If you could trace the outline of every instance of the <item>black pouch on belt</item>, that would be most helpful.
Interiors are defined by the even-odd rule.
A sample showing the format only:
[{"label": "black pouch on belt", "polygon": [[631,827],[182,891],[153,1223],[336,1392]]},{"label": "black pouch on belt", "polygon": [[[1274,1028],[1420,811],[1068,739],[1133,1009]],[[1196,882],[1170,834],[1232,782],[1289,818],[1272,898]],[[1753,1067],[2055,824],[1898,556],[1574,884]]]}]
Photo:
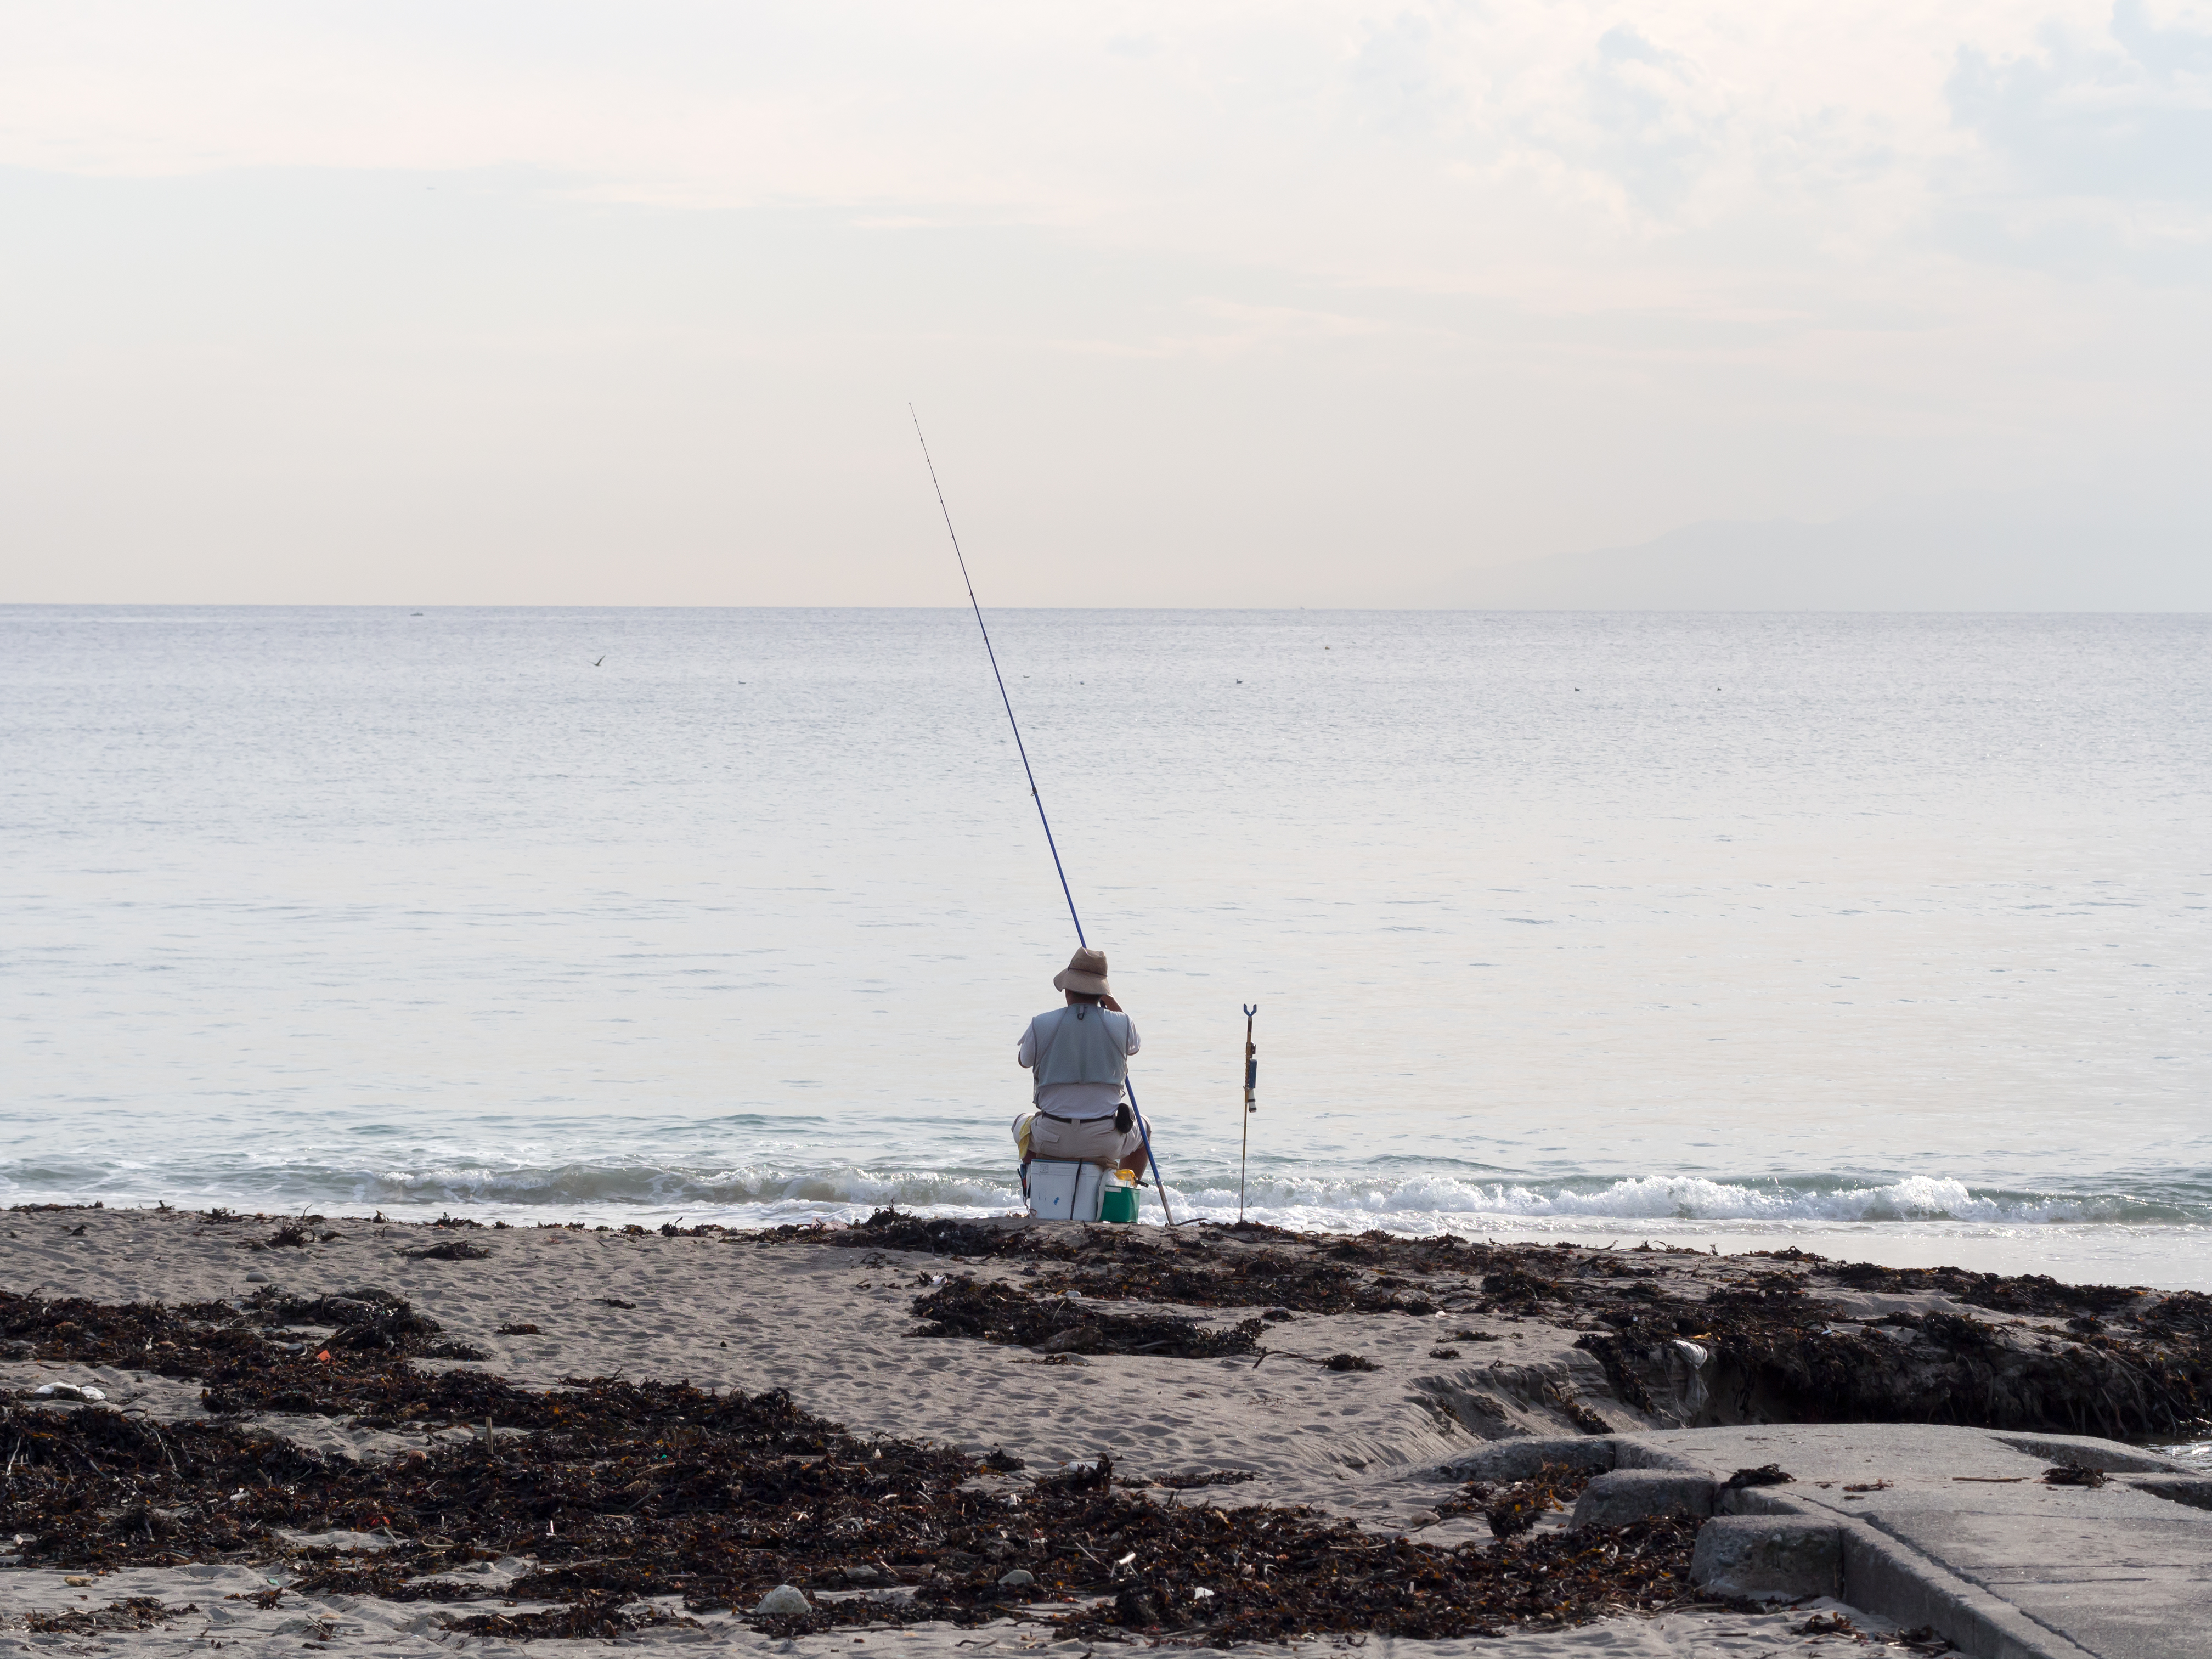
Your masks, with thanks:
[{"label": "black pouch on belt", "polygon": [[1134,1120],[1133,1111],[1127,1103],[1124,1102],[1118,1105],[1114,1116],[1114,1126],[1117,1133],[1126,1134],[1133,1127]]}]

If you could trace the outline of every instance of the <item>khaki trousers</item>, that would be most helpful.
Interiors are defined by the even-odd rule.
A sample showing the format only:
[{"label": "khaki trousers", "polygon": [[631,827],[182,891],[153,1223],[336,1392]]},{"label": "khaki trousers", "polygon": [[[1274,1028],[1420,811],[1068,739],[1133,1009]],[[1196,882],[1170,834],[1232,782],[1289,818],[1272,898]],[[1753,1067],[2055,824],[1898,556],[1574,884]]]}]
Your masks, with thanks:
[{"label": "khaki trousers", "polygon": [[1092,1163],[1110,1170],[1122,1167],[1125,1158],[1142,1146],[1141,1132],[1133,1125],[1126,1134],[1115,1129],[1111,1117],[1064,1123],[1039,1113],[1030,1121],[1030,1153],[1033,1158]]}]

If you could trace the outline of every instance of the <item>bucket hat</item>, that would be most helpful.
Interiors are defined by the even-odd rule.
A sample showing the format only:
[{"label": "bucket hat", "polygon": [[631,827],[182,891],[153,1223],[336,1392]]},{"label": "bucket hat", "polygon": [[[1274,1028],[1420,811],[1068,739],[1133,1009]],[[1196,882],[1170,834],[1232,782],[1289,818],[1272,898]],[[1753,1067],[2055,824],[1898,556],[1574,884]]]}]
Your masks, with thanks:
[{"label": "bucket hat", "polygon": [[1088,994],[1111,995],[1108,976],[1107,957],[1102,951],[1082,947],[1074,952],[1066,969],[1054,976],[1053,985],[1056,989]]}]

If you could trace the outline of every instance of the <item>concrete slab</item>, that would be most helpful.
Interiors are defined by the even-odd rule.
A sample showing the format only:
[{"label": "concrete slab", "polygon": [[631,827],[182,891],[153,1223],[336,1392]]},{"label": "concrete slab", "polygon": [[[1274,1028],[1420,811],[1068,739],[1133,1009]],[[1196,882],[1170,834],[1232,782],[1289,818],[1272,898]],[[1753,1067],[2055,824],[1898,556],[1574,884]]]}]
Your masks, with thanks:
[{"label": "concrete slab", "polygon": [[1843,1527],[1817,1517],[1771,1515],[1719,1516],[1698,1529],[1692,1567],[1692,1582],[1716,1595],[1738,1599],[1793,1601],[1835,1596],[1841,1589],[1844,1561]]},{"label": "concrete slab", "polygon": [[[1839,1425],[1694,1430],[1618,1437],[1617,1464],[1656,1453],[1665,1467],[1698,1466],[1723,1482],[1733,1471],[1775,1462],[1795,1478],[1790,1484],[1721,1492],[1719,1512],[1830,1517],[1845,1530],[1842,1600],[1914,1623],[1916,1608],[1964,1651],[1991,1659],[2086,1654],[2102,1659],[2212,1659],[2212,1512],[2189,1500],[2199,1496],[2185,1465],[2140,1449],[2081,1437],[2008,1435],[1990,1431],[1906,1425]],[[2103,1486],[2045,1485],[2041,1473],[2057,1463],[2112,1472]]]},{"label": "concrete slab", "polygon": [[[2212,1485],[2200,1468],[2139,1448],[2087,1437],[1914,1425],[1843,1424],[1678,1430],[1558,1441],[1524,1439],[1497,1443],[1432,1472],[1437,1478],[1518,1479],[1549,1462],[1631,1473],[1601,1474],[1583,1524],[1612,1524],[1632,1517],[1641,1496],[1651,1514],[1683,1507],[1683,1477],[1713,1481],[1715,1516],[1791,1517],[1834,1528],[1842,1560],[1840,1599],[1910,1627],[1929,1625],[1978,1659],[2212,1659]],[[2102,1486],[2045,1485],[2043,1471],[2061,1463],[2107,1474]],[[1790,1484],[1726,1488],[1729,1475],[1773,1463],[1790,1475]],[[1716,1574],[1743,1552],[1719,1536],[1700,1555]]]},{"label": "concrete slab", "polygon": [[1617,1469],[1597,1475],[1583,1491],[1574,1509],[1569,1526],[1575,1530],[1591,1526],[1615,1526],[1650,1516],[1676,1511],[1702,1517],[1713,1514],[1716,1484],[1705,1474],[1655,1469]]}]

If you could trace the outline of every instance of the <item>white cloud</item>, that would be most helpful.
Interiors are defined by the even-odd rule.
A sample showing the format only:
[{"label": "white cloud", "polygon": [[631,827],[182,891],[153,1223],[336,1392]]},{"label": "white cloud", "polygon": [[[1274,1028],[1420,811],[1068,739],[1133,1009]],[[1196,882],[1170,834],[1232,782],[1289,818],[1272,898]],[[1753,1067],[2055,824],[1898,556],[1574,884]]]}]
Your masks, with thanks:
[{"label": "white cloud", "polygon": [[1006,216],[1127,240],[1367,271],[1498,255],[1499,229],[1602,241],[1683,232],[1756,215],[1839,249],[1879,243],[1948,196],[1976,189],[1993,131],[1955,118],[1954,97],[1993,76],[2008,109],[2038,97],[2137,111],[2195,106],[2187,66],[2133,61],[2128,41],[2193,42],[2185,20],[2112,19],[2101,3],[1674,4],[1130,4],[1092,11],[1023,4],[740,6],[664,3],[123,5],[15,6],[0,79],[0,160],[25,167],[129,173],[274,166],[438,169],[524,165],[572,176],[608,198],[713,206],[809,202]]},{"label": "white cloud", "polygon": [[[1156,473],[1157,597],[1196,596],[1193,549],[1263,533],[1275,577],[1375,532],[1439,565],[1642,538],[1689,518],[1843,513],[1895,490],[2162,467],[2193,446],[2208,340],[2202,264],[2212,240],[2212,6],[2049,0],[1832,3],[1140,0],[1091,9],[987,0],[914,5],[545,0],[0,3],[0,167],[74,185],[16,225],[17,380],[0,416],[47,465],[21,499],[102,465],[118,425],[191,403],[210,362],[234,364],[235,401],[198,424],[142,421],[131,441],[198,478],[203,549],[249,536],[248,490],[202,485],[305,453],[439,490],[470,465],[520,478],[541,453],[610,467],[595,507],[530,518],[534,546],[623,520],[642,493],[668,536],[710,542],[726,490],[697,436],[735,398],[779,535],[880,538],[894,520],[801,492],[839,469],[790,410],[924,389],[1018,410],[991,438],[1023,455],[1032,541],[1060,537],[1052,493],[1076,483],[1050,433],[1128,481]],[[1103,545],[1128,546],[1108,506],[1086,518]],[[1243,568],[1221,567],[1206,595],[1247,592]],[[341,384],[374,421],[315,404]],[[1316,573],[1297,599],[1356,597]],[[261,395],[307,413],[254,425]],[[742,363],[735,392],[696,370]],[[36,522],[68,521],[58,493]]]}]

